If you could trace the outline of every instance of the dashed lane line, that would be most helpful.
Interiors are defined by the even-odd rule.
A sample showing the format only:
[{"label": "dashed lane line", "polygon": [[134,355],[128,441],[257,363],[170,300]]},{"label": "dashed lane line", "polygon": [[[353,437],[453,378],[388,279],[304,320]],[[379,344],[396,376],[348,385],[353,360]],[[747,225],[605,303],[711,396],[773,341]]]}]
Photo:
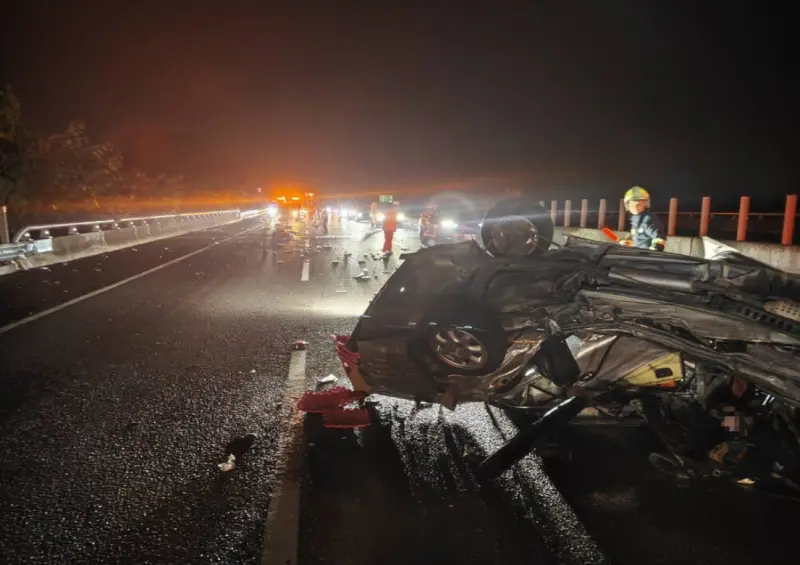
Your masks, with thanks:
[{"label": "dashed lane line", "polygon": [[288,416],[289,426],[285,433],[281,451],[285,454],[285,464],[280,482],[272,497],[266,521],[261,565],[297,565],[298,554],[300,505],[300,487],[301,473],[305,455],[304,442],[303,415],[295,410],[295,404],[305,390],[307,350],[292,351],[285,395],[284,409]]}]

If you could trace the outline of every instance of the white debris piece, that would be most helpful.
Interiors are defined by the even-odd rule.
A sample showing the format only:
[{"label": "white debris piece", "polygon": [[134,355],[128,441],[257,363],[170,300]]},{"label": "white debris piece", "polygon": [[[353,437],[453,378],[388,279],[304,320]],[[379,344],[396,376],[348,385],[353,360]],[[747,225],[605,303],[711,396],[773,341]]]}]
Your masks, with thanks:
[{"label": "white debris piece", "polygon": [[219,467],[222,472],[228,472],[234,470],[236,465],[235,463],[236,459],[235,455],[230,454],[225,462],[218,464]]},{"label": "white debris piece", "polygon": [[317,382],[320,384],[332,384],[338,382],[338,378],[334,375],[333,374],[329,374],[328,376],[322,378]]}]

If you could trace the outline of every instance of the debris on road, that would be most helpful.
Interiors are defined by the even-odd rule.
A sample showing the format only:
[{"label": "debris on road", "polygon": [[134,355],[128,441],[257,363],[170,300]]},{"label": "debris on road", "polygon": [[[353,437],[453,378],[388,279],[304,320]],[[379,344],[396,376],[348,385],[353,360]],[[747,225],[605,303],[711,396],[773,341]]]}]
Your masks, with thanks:
[{"label": "debris on road", "polygon": [[335,383],[338,381],[338,377],[332,374],[329,374],[329,375],[320,379],[319,378],[318,384],[330,384]]},{"label": "debris on road", "polygon": [[251,432],[243,436],[235,438],[229,442],[225,449],[226,459],[223,463],[217,464],[222,472],[229,472],[235,469],[237,465],[237,461],[241,460],[245,454],[249,451],[255,442],[257,436]]},{"label": "debris on road", "polygon": [[298,340],[294,342],[293,347],[294,350],[306,350],[308,347],[308,341]]},{"label": "debris on road", "polygon": [[363,400],[365,397],[365,393],[355,391],[341,386],[325,391],[308,391],[297,402],[296,407],[298,411],[310,413],[323,413],[332,410],[345,407],[349,404]]},{"label": "debris on road", "polygon": [[236,465],[236,458],[234,454],[229,454],[226,461],[222,463],[218,464],[218,466],[222,472],[229,472],[235,469]]}]

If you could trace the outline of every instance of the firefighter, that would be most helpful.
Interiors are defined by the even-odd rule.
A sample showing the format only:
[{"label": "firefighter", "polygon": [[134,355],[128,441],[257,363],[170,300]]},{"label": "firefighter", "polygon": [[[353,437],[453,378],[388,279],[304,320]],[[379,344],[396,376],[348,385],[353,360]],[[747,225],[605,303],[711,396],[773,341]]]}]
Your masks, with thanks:
[{"label": "firefighter", "polygon": [[419,233],[420,241],[424,246],[428,243],[435,243],[437,229],[438,229],[438,205],[433,205],[421,212]]},{"label": "firefighter", "polygon": [[660,251],[664,250],[666,242],[666,235],[663,225],[656,215],[650,211],[650,194],[643,188],[635,185],[625,193],[624,202],[626,208],[631,215],[631,228],[629,237],[622,241],[623,244],[638,248]]},{"label": "firefighter", "polygon": [[377,202],[373,202],[370,207],[370,220],[371,228],[375,228],[377,226],[377,222],[378,206]]},{"label": "firefighter", "polygon": [[384,238],[383,252],[388,255],[392,254],[392,246],[394,234],[397,230],[399,201],[395,201],[391,207],[387,211],[383,224]]},{"label": "firefighter", "polygon": [[321,219],[320,217],[321,223],[322,231],[324,235],[328,234],[329,212],[327,206],[321,210]]}]

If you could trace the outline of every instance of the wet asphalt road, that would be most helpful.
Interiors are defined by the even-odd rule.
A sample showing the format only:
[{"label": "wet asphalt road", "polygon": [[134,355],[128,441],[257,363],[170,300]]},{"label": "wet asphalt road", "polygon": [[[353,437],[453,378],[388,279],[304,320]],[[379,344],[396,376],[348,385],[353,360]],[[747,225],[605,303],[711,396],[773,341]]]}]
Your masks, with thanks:
[{"label": "wet asphalt road", "polygon": [[[394,266],[365,258],[372,280],[354,281],[362,254],[380,247],[380,236],[361,242],[364,225],[332,226],[329,238],[298,238],[284,247],[273,246],[262,220],[250,220],[117,252],[0,278],[0,327],[209,245],[204,252],[0,335],[0,488],[0,563],[259,563],[265,518],[276,483],[277,444],[286,425],[279,416],[293,340],[308,340],[307,386],[313,388],[318,377],[341,372],[328,335],[347,332]],[[479,406],[465,406],[453,413],[432,408],[415,412],[408,403],[381,398],[374,408],[377,425],[362,431],[328,430],[311,416],[306,421],[306,460],[301,496],[299,563],[492,563],[778,563],[798,549],[790,528],[797,508],[752,497],[705,495],[678,490],[655,474],[645,459],[646,436],[637,430],[576,429],[563,440],[574,448],[574,460],[543,463],[532,455],[495,485],[478,484],[460,455],[492,450],[514,429],[506,419]],[[218,470],[230,441],[249,433],[258,437],[233,473]],[[395,249],[414,249],[413,237],[400,234]],[[344,262],[345,248],[354,254]]]}]

